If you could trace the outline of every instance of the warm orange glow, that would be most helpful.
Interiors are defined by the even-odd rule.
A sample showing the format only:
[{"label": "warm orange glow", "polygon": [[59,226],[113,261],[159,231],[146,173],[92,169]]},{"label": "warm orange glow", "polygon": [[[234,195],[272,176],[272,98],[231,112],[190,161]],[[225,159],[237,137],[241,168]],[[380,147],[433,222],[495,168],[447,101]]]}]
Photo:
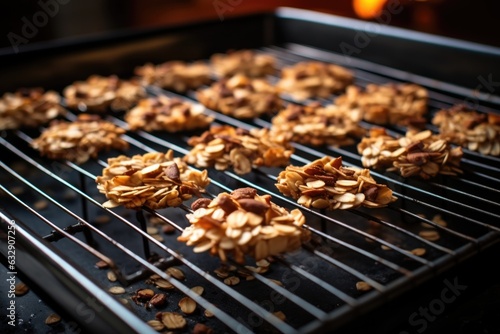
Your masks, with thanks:
[{"label": "warm orange glow", "polygon": [[361,18],[366,19],[370,19],[375,17],[379,15],[385,4],[388,0],[353,0],[353,7],[356,14]]}]

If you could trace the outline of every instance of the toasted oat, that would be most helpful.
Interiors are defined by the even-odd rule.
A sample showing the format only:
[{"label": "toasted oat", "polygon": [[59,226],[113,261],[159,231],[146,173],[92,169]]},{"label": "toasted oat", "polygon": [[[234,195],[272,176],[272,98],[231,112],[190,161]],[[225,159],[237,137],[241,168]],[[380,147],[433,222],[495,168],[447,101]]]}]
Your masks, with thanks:
[{"label": "toasted oat", "polygon": [[178,305],[183,313],[188,314],[189,314],[193,313],[196,309],[197,305],[195,301],[189,297],[185,296],[187,297],[183,297],[179,302]]},{"label": "toasted oat", "polygon": [[185,92],[191,89],[195,89],[211,82],[210,75],[210,67],[203,62],[199,61],[190,63],[182,61],[169,61],[156,65],[148,63],[135,69],[135,74],[139,76],[141,83],[148,85],[155,85],[160,87],[178,92]]},{"label": "toasted oat", "polygon": [[12,93],[8,92],[3,94],[0,100],[0,130],[15,129],[26,127],[32,128],[45,124],[51,120],[65,113],[65,109],[60,104],[61,97],[54,91],[45,91],[41,88],[27,88],[20,89]]},{"label": "toasted oat", "polygon": [[45,324],[49,325],[53,325],[57,324],[61,321],[61,317],[58,315],[54,313],[51,313],[45,320]]},{"label": "toasted oat", "polygon": [[473,151],[477,151],[485,155],[500,156],[500,116],[492,114],[479,113],[462,105],[457,105],[445,110],[441,110],[436,113],[432,120],[433,124],[438,126],[440,135],[444,138],[451,142]]},{"label": "toasted oat", "polygon": [[353,83],[354,79],[353,73],[349,70],[343,67],[333,64],[315,61],[306,61],[297,63],[295,65],[283,68],[281,74],[281,78],[277,85],[281,92],[287,93],[297,100],[304,100],[310,98],[320,97],[327,98],[333,93],[337,93],[342,91],[349,85]]},{"label": "toasted oat", "polygon": [[363,291],[363,292],[371,290],[372,288],[368,283],[363,281],[360,281],[356,283],[356,289],[359,291]]},{"label": "toasted oat", "polygon": [[[290,211],[273,203],[269,195],[259,196],[254,188],[240,188],[230,193],[221,193],[205,208],[200,208],[187,215],[188,221],[192,224],[184,230],[177,240],[184,242],[189,246],[194,246],[194,252],[198,253],[208,251],[213,255],[218,256],[223,262],[227,261],[228,255],[232,255],[237,262],[243,263],[245,255],[250,255],[257,261],[272,256],[298,249],[302,242],[309,240],[310,232],[302,227],[305,222],[305,218],[301,211],[297,209]],[[229,278],[225,274],[221,277]]]},{"label": "toasted oat", "polygon": [[200,172],[189,168],[180,158],[174,158],[173,151],[169,149],[168,153],[153,152],[131,157],[122,156],[108,159],[109,166],[103,169],[103,175],[96,178],[97,187],[101,193],[105,194],[108,200],[103,206],[112,207],[123,205],[128,208],[139,209],[144,206],[153,209],[178,206],[184,201],[201,194],[210,181],[205,170]]},{"label": "toasted oat", "polygon": [[433,135],[430,130],[418,132],[409,130],[404,137],[396,138],[387,134],[384,128],[371,128],[369,137],[364,137],[357,147],[358,152],[362,155],[361,160],[364,167],[371,168],[384,168],[388,171],[397,171],[404,177],[417,176],[424,179],[428,179],[437,176],[438,174],[449,175],[456,175],[462,173],[460,167],[460,163],[463,153],[461,147],[452,148],[448,141],[437,135]]},{"label": "toasted oat", "polygon": [[155,319],[147,321],[147,324],[153,328],[155,330],[159,332],[163,330],[165,327],[165,326],[161,321]]},{"label": "toasted oat", "polygon": [[392,190],[385,185],[377,183],[370,175],[369,170],[342,166],[342,157],[333,158],[326,156],[301,167],[289,166],[278,175],[276,186],[281,193],[296,200],[298,204],[308,207],[333,210],[338,209],[348,209],[362,206],[374,208],[384,207],[397,199],[393,194]]},{"label": "toasted oat", "polygon": [[249,77],[263,77],[269,74],[274,74],[276,71],[276,60],[274,56],[270,55],[257,53],[252,50],[236,50],[225,54],[221,53],[214,54],[210,59],[210,61],[216,75],[220,77],[230,77],[237,74],[242,74]]},{"label": "toasted oat", "polygon": [[390,83],[385,85],[367,84],[365,91],[358,87],[352,85],[346,88],[346,93],[340,96],[335,100],[335,104],[340,108],[353,112],[360,113],[364,120],[377,124],[419,125],[426,122],[424,117],[427,112],[428,93],[426,89],[418,85],[410,83],[406,83],[398,84]]},{"label": "toasted oat", "polygon": [[354,138],[362,137],[366,131],[359,124],[360,118],[358,114],[349,112],[332,105],[324,107],[318,104],[311,104],[307,106],[302,106],[289,104],[286,109],[282,110],[272,119],[271,136],[277,140],[288,141],[292,141],[314,146],[327,145],[340,146],[354,144]]},{"label": "toasted oat", "polygon": [[147,131],[165,131],[173,133],[183,131],[188,131],[206,128],[211,124],[214,118],[205,114],[205,108],[201,105],[192,103],[176,98],[171,98],[164,96],[159,96],[152,98],[144,99],[139,102],[137,106],[130,110],[125,116],[125,120],[128,124],[131,130],[136,130],[141,129]]},{"label": "toasted oat", "polygon": [[283,166],[289,163],[289,159],[293,152],[293,148],[287,141],[278,141],[272,136],[267,128],[247,130],[227,126],[213,126],[198,137],[192,137],[188,140],[188,144],[194,147],[191,150],[183,159],[188,163],[201,168],[214,167],[218,170],[225,170],[232,167],[237,174],[245,174],[250,172],[252,168],[261,166],[274,167]]},{"label": "toasted oat", "polygon": [[187,322],[185,318],[181,315],[177,313],[173,312],[162,312],[161,320],[162,322],[167,328],[171,330],[184,328],[187,324]]},{"label": "toasted oat", "polygon": [[210,87],[203,89],[197,90],[197,100],[208,108],[241,119],[249,119],[258,117],[265,114],[273,114],[283,106],[283,102],[278,93],[275,87],[264,79],[258,78],[253,79],[240,74],[229,78],[225,78],[213,83]]},{"label": "toasted oat", "polygon": [[81,164],[92,158],[93,159],[97,158],[99,152],[103,151],[107,151],[111,149],[122,150],[128,149],[129,144],[120,137],[126,132],[112,123],[102,120],[97,115],[80,114],[75,122],[57,121],[53,121],[50,126],[37,138],[32,141],[31,146],[40,151],[42,156],[46,156],[52,159],[66,159]]},{"label": "toasted oat", "polygon": [[77,81],[66,87],[63,92],[68,107],[82,109],[89,112],[105,112],[109,110],[118,111],[126,110],[132,107],[141,99],[146,97],[146,92],[142,86],[134,80],[123,80],[114,75],[108,77],[97,75],[92,75],[84,81]]}]

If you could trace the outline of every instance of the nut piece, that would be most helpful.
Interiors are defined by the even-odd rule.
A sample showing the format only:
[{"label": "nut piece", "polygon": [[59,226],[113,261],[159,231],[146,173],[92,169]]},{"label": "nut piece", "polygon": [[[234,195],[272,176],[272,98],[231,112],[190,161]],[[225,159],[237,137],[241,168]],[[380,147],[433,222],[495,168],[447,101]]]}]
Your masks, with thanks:
[{"label": "nut piece", "polygon": [[210,59],[211,66],[212,66],[216,75],[220,77],[230,77],[239,74],[245,75],[249,77],[263,77],[269,74],[274,74],[276,71],[276,60],[274,56],[270,55],[257,53],[252,50],[237,50],[235,51],[231,51],[225,54],[219,53],[212,55]]},{"label": "nut piece", "polygon": [[460,168],[460,163],[463,153],[461,147],[452,148],[447,140],[437,135],[433,135],[430,130],[418,132],[411,130],[406,133],[405,137],[397,138],[388,135],[384,128],[371,128],[369,137],[365,137],[357,146],[358,152],[362,155],[361,160],[364,167],[371,168],[384,168],[388,171],[397,171],[404,177],[418,176],[423,179],[429,179],[439,174],[448,175],[456,175],[462,173]]},{"label": "nut piece", "polygon": [[287,165],[294,149],[288,142],[276,140],[266,128],[258,129],[256,128],[248,131],[227,125],[221,126],[213,126],[198,137],[194,136],[188,140],[188,144],[193,147],[189,153],[182,160],[201,168],[213,167],[218,170],[225,170],[232,167],[236,173],[241,175],[249,173],[253,167],[265,166],[268,167],[277,167]]},{"label": "nut piece", "polygon": [[[305,218],[300,210],[295,209],[290,212],[272,202],[269,195],[259,196],[254,189],[238,189],[231,193],[221,193],[215,198],[210,203],[206,208],[202,207],[187,216],[191,225],[184,230],[177,240],[184,242],[189,246],[194,246],[194,253],[209,251],[213,255],[217,256],[225,263],[231,254],[238,263],[244,263],[246,255],[250,255],[257,261],[271,256],[293,251],[300,248],[302,242],[309,240],[311,232],[301,227],[305,222]],[[240,198],[239,194],[255,192],[255,196],[251,200],[260,202],[266,211],[262,211],[260,205],[258,211],[253,213],[247,203],[246,208],[239,202],[250,200],[247,198]],[[228,278],[229,274],[226,269],[222,268],[215,273],[222,278]]]},{"label": "nut piece", "polygon": [[[105,194],[109,201],[104,203],[104,207],[115,207],[119,205],[123,205],[128,208],[139,209],[144,206],[153,209],[178,206],[184,201],[190,199],[193,195],[200,196],[210,181],[206,169],[202,172],[190,169],[181,159],[172,157],[174,151],[170,150],[166,153],[153,152],[142,155],[136,155],[130,158],[122,155],[118,157],[108,159],[108,167],[104,168],[103,175],[96,178],[97,187],[101,193]],[[169,169],[176,169],[175,174]]]},{"label": "nut piece", "polygon": [[212,329],[204,324],[200,323],[198,323],[194,326],[192,334],[212,334],[214,333],[213,329]]},{"label": "nut piece", "polygon": [[150,306],[148,307],[154,307],[158,308],[164,306],[167,300],[167,299],[166,295],[162,293],[157,293],[159,294],[155,294],[150,300],[148,305]]},{"label": "nut piece", "polygon": [[451,142],[474,151],[477,151],[485,155],[500,156],[500,116],[492,114],[488,114],[480,113],[470,109],[463,105],[457,105],[447,110],[441,110],[437,112],[432,120],[433,124],[439,126],[439,132],[442,137]]},{"label": "nut piece", "polygon": [[181,61],[169,61],[154,66],[152,63],[148,63],[135,69],[135,74],[139,76],[142,84],[147,85],[155,85],[166,89],[170,89],[181,93],[191,89],[195,89],[203,85],[211,82],[210,75],[210,67],[203,62],[197,62],[189,63]]},{"label": "nut piece", "polygon": [[304,106],[289,104],[286,109],[280,111],[272,120],[272,124],[270,134],[275,140],[286,141],[292,141],[315,146],[326,145],[341,146],[354,144],[354,140],[365,135],[365,130],[358,124],[361,119],[360,114],[331,105],[324,107],[318,104],[312,104]]},{"label": "nut piece", "polygon": [[225,78],[214,83],[209,87],[204,89],[198,90],[196,95],[199,102],[208,108],[239,119],[249,119],[258,117],[265,114],[272,114],[277,111],[283,106],[283,102],[278,93],[275,87],[264,79],[253,79],[243,75],[239,74],[229,78]]},{"label": "nut piece", "polygon": [[368,291],[372,289],[372,288],[368,283],[363,281],[360,281],[356,283],[356,289],[359,291]]},{"label": "nut piece", "polygon": [[181,314],[174,312],[162,312],[161,319],[162,323],[169,329],[173,330],[176,329],[181,329],[185,327],[187,323],[185,319]]},{"label": "nut piece", "polygon": [[213,118],[205,114],[205,108],[201,105],[192,103],[176,98],[170,98],[166,96],[153,97],[139,101],[138,105],[125,114],[125,120],[128,124],[131,130],[157,131],[166,131],[172,133],[207,128],[213,120]]},{"label": "nut piece", "polygon": [[424,117],[427,112],[428,91],[419,85],[407,83],[399,84],[390,83],[384,85],[368,84],[364,91],[360,88],[356,86],[348,86],[345,94],[340,96],[335,100],[335,104],[341,109],[362,115],[362,118],[366,121],[378,124],[394,124],[407,126],[410,125],[418,125],[426,122]]},{"label": "nut piece", "polygon": [[60,104],[61,97],[54,91],[49,91],[45,92],[42,88],[23,88],[11,93],[4,93],[0,100],[0,130],[17,129],[24,127],[34,128],[45,124],[51,120],[65,113],[65,109]]},{"label": "nut piece", "polygon": [[77,81],[65,88],[63,92],[68,107],[83,109],[89,112],[106,112],[110,108],[114,111],[120,111],[128,109],[132,107],[142,98],[146,98],[146,92],[142,86],[134,80],[123,80],[114,75],[107,77],[96,75],[92,75],[84,81]]},{"label": "nut piece", "polygon": [[31,146],[40,151],[41,155],[53,159],[66,159],[81,164],[91,158],[96,159],[100,151],[109,151],[110,149],[123,150],[128,149],[129,144],[120,137],[125,133],[125,130],[116,126],[112,123],[100,119],[98,116],[86,114],[80,114],[75,122],[53,121],[49,128],[45,129],[40,136],[32,141]]},{"label": "nut piece", "polygon": [[373,208],[378,208],[386,206],[397,199],[386,185],[378,184],[370,175],[369,170],[342,166],[342,157],[333,158],[326,156],[301,167],[289,166],[278,175],[276,186],[281,193],[296,200],[301,205],[318,209],[340,210],[363,206]]},{"label": "nut piece", "polygon": [[15,285],[15,295],[19,297],[20,296],[24,295],[29,292],[29,288],[26,284],[21,282]]},{"label": "nut piece", "polygon": [[306,61],[297,63],[295,65],[283,68],[281,72],[281,78],[277,85],[281,92],[290,94],[295,99],[301,101],[310,98],[321,97],[326,98],[333,94],[344,90],[348,85],[352,84],[354,80],[354,76],[352,72],[345,68],[337,65],[315,61]]},{"label": "nut piece", "polygon": [[61,321],[61,317],[58,315],[54,313],[51,313],[45,320],[45,324],[50,325],[54,325],[60,322]]}]

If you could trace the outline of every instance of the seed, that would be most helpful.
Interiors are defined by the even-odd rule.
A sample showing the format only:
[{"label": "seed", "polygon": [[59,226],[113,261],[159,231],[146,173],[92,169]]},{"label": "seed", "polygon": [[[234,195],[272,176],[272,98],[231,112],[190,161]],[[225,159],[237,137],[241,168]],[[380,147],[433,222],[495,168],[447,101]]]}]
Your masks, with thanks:
[{"label": "seed", "polygon": [[155,280],[155,284],[158,288],[167,290],[174,289],[174,286],[168,281],[162,278]]},{"label": "seed", "polygon": [[158,331],[162,331],[165,327],[165,326],[161,321],[157,320],[150,320],[146,323],[150,326],[155,330]]},{"label": "seed", "polygon": [[205,317],[210,318],[214,316],[214,315],[211,311],[207,310],[205,310],[204,313]]},{"label": "seed", "polygon": [[110,288],[109,287],[109,292],[113,294],[117,294],[116,295],[125,293],[127,291],[122,287],[118,286],[114,286]]},{"label": "seed", "polygon": [[192,291],[198,295],[202,295],[204,291],[204,287],[200,286],[195,286],[191,288]]},{"label": "seed", "polygon": [[43,210],[47,208],[49,203],[48,201],[44,200],[39,200],[34,203],[34,208],[37,210]]},{"label": "seed", "polygon": [[163,312],[162,315],[161,320],[164,325],[169,329],[173,330],[176,329],[180,329],[185,327],[187,323],[185,319],[181,314],[174,312]]},{"label": "seed", "polygon": [[25,294],[29,291],[29,287],[24,283],[19,283],[15,285],[15,295],[17,296],[21,296]]},{"label": "seed", "polygon": [[179,301],[178,305],[185,314],[190,314],[194,312],[197,306],[195,301],[189,297],[184,297]]},{"label": "seed", "polygon": [[50,325],[54,325],[60,322],[61,321],[61,317],[58,315],[54,313],[51,313],[45,320],[45,324]]},{"label": "seed", "polygon": [[360,281],[356,283],[356,289],[359,291],[368,291],[372,289],[372,287],[367,283],[363,281]]},{"label": "seed", "polygon": [[227,285],[232,286],[236,285],[240,283],[240,279],[236,276],[230,276],[224,279],[224,283]]},{"label": "seed", "polygon": [[167,297],[166,295],[162,293],[157,293],[159,294],[156,294],[150,299],[149,304],[151,306],[158,308],[162,306],[166,303],[167,299]]},{"label": "seed", "polygon": [[426,249],[424,248],[416,248],[412,250],[411,249],[411,253],[417,256],[421,256],[425,255],[426,251]]},{"label": "seed", "polygon": [[179,269],[175,267],[169,267],[166,271],[166,273],[179,280],[184,280],[185,278],[184,272]]},{"label": "seed", "polygon": [[438,231],[432,230],[425,230],[418,233],[423,238],[430,241],[436,241],[440,239],[440,235]]},{"label": "seed", "polygon": [[106,262],[102,260],[97,262],[96,262],[95,266],[100,269],[105,269],[109,267],[109,264]]},{"label": "seed", "polygon": [[117,281],[117,277],[115,273],[112,271],[108,271],[107,273],[107,277],[110,282],[114,282]]},{"label": "seed", "polygon": [[384,250],[390,250],[391,248],[389,246],[385,245],[381,245],[381,249]]},{"label": "seed", "polygon": [[285,314],[281,311],[275,311],[277,312],[273,312],[273,315],[277,317],[279,319],[283,321],[287,318],[286,317]]},{"label": "seed", "polygon": [[214,272],[218,277],[223,278],[227,278],[229,276],[229,272],[226,268],[222,267],[214,270]]}]

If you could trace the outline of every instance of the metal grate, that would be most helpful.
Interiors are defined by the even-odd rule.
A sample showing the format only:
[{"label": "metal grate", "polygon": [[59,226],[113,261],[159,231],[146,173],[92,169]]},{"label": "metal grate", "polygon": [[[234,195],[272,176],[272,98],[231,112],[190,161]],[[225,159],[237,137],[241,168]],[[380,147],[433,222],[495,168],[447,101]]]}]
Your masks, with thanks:
[{"label": "metal grate", "polygon": [[[499,207],[499,158],[485,156],[466,150],[463,161],[464,174],[459,177],[442,177],[429,181],[402,178],[392,173],[370,171],[374,178],[392,188],[399,200],[386,208],[371,210],[363,208],[339,212],[326,212],[299,207],[307,217],[307,227],[313,234],[313,240],[299,251],[277,258],[268,273],[258,274],[233,262],[238,269],[255,278],[235,286],[227,286],[214,272],[221,263],[207,254],[197,254],[175,239],[187,224],[185,215],[190,209],[186,206],[155,211],[146,209],[133,215],[129,209],[102,209],[103,195],[97,193],[94,181],[106,164],[106,158],[122,152],[111,152],[81,166],[68,162],[54,162],[42,159],[29,146],[29,142],[40,133],[16,131],[0,139],[9,160],[1,161],[0,184],[6,213],[0,214],[5,226],[14,219],[17,226],[19,247],[40,254],[39,262],[58,267],[55,272],[64,272],[74,282],[62,283],[47,274],[47,283],[35,282],[68,316],[76,318],[79,326],[96,329],[108,323],[124,332],[153,332],[144,322],[155,318],[155,311],[130,302],[130,296],[139,288],[149,287],[144,281],[150,274],[156,274],[169,281],[176,289],[168,291],[170,301],[162,311],[178,311],[177,301],[186,295],[195,300],[199,310],[188,317],[188,331],[199,321],[221,332],[249,333],[254,332],[309,333],[336,328],[431,278],[500,240]],[[342,55],[293,44],[257,49],[278,57],[280,67],[303,60],[316,59],[353,67],[358,85],[411,80],[430,89],[430,114],[463,100],[462,89],[361,60],[346,64]],[[211,183],[207,196],[245,186],[255,187],[260,194],[270,194],[277,204],[291,209],[299,206],[295,202],[282,196],[274,186],[279,168],[261,168],[242,178],[232,172],[210,170]],[[188,152],[187,137],[137,131],[124,136],[131,146],[126,155],[171,149],[180,157]],[[290,164],[302,165],[325,155],[342,156],[345,164],[360,167],[360,158],[354,146],[313,148],[294,143],[296,149]],[[73,291],[81,289],[80,302],[89,307],[88,298],[95,296],[97,305],[92,309],[105,316],[102,322],[90,321],[75,312],[79,304],[63,301],[50,290],[59,285],[76,285]],[[269,119],[256,119],[247,123],[209,110],[217,122],[245,128],[270,126]],[[160,233],[163,241],[146,232],[152,216],[174,227],[174,234]],[[441,239],[433,242],[421,237],[422,223],[430,225],[440,232]],[[129,305],[117,302],[106,290],[113,285],[125,286],[127,292],[119,297],[126,299]],[[94,268],[98,260],[105,262],[118,279],[116,283],[108,282],[105,271]],[[170,266],[176,266],[184,271],[186,280],[176,279],[163,271]],[[373,288],[366,292],[358,291],[355,283],[360,281],[366,282]],[[149,94],[177,95],[155,87],[148,87]],[[447,222],[446,226],[434,223],[431,218],[438,213]],[[189,289],[197,284],[203,286],[205,291],[201,297]],[[426,256],[416,256],[409,251],[416,248],[426,248]],[[127,127],[117,115],[107,117],[118,126]],[[34,203],[40,200],[48,202],[48,209],[38,210]],[[23,269],[27,277],[36,277],[34,269],[27,265]],[[498,113],[498,105],[491,104],[480,110]],[[404,129],[390,126],[389,133],[402,134]],[[277,318],[275,311],[282,311],[286,316],[285,322]],[[203,316],[204,308],[214,314],[213,319]],[[181,97],[195,102],[193,93]],[[109,223],[99,224],[101,217],[108,217]],[[327,105],[333,97],[319,101]],[[76,117],[69,112],[69,119]]]}]

